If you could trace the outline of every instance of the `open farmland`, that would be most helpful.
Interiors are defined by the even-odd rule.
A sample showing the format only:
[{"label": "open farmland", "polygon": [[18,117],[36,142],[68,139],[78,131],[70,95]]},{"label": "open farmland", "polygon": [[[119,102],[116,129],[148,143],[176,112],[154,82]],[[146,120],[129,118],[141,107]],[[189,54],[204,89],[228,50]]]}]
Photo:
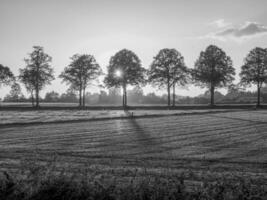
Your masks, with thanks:
[{"label": "open farmland", "polygon": [[43,161],[50,161],[51,157],[55,157],[59,167],[70,166],[73,170],[91,166],[100,166],[101,170],[111,171],[121,175],[126,171],[145,167],[148,172],[159,173],[163,172],[178,173],[182,172],[199,174],[194,178],[199,179],[209,174],[209,178],[230,174],[237,174],[267,180],[267,111],[263,110],[256,111],[243,111],[188,115],[142,118],[131,118],[69,123],[4,125],[0,126],[0,166],[2,170],[20,169],[25,160]]},{"label": "open farmland", "polygon": [[[98,110],[77,110],[79,109],[71,110],[55,110],[49,109],[51,110],[16,110],[10,111],[8,110],[0,111],[0,125],[5,125],[26,124],[41,123],[58,122],[87,121],[91,121],[95,119],[109,119],[131,117],[131,116],[136,117],[155,116],[165,116],[176,115],[204,113],[219,112],[227,112],[227,109],[201,109],[191,110],[193,109],[187,110],[132,110],[126,112],[122,110],[104,110],[106,109]],[[234,110],[237,111],[238,109]]]}]

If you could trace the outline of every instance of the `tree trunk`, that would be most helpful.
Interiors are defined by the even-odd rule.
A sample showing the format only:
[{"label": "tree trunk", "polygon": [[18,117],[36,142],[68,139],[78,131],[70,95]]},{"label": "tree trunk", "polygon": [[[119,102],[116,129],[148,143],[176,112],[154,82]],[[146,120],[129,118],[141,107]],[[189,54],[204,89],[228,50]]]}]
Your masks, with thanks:
[{"label": "tree trunk", "polygon": [[124,108],[125,102],[124,89],[124,88],[123,86],[122,99],[122,105]]},{"label": "tree trunk", "polygon": [[36,108],[40,107],[39,106],[39,87],[37,85],[36,90]]},{"label": "tree trunk", "polygon": [[211,96],[210,102],[211,106],[214,106],[214,91],[215,89],[213,85],[211,85],[210,92],[210,98]]},{"label": "tree trunk", "polygon": [[175,105],[175,83],[173,83],[173,108]]},{"label": "tree trunk", "polygon": [[127,95],[126,88],[126,84],[124,84],[123,87],[123,107],[125,108],[127,105]]},{"label": "tree trunk", "polygon": [[82,87],[80,87],[79,92],[79,105],[81,108],[82,104]]},{"label": "tree trunk", "polygon": [[32,107],[34,107],[34,95],[32,91],[31,93],[31,99]]},{"label": "tree trunk", "polygon": [[167,88],[168,98],[168,106],[170,106],[170,82],[168,78]]},{"label": "tree trunk", "polygon": [[127,89],[125,84],[125,107],[127,107]]},{"label": "tree trunk", "polygon": [[83,107],[85,107],[85,86],[83,89]]},{"label": "tree trunk", "polygon": [[257,87],[257,107],[261,106],[260,105],[260,86],[258,82]]},{"label": "tree trunk", "polygon": [[35,86],[36,92],[36,106],[38,109],[39,105],[39,66],[40,68],[39,59],[39,54],[37,54],[37,69],[36,84],[36,88]]}]

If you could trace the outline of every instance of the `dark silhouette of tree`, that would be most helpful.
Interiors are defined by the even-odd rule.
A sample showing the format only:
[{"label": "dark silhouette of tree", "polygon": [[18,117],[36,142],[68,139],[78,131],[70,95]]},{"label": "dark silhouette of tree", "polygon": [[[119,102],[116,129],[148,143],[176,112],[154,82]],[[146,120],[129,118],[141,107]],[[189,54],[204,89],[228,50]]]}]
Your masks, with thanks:
[{"label": "dark silhouette of tree", "polygon": [[108,95],[106,91],[102,90],[100,90],[99,99],[98,98],[98,103],[105,104],[109,103],[108,102]]},{"label": "dark silhouette of tree", "polygon": [[257,106],[260,106],[260,96],[261,90],[263,83],[267,83],[267,49],[257,47],[253,49],[252,49],[246,57],[244,61],[244,64],[241,68],[240,79],[241,77],[240,84],[245,85],[247,85],[256,84],[257,88]]},{"label": "dark silhouette of tree", "polygon": [[128,91],[128,98],[129,102],[140,104],[144,103],[143,102],[144,93],[142,88],[138,86],[135,86],[133,89]]},{"label": "dark silhouette of tree", "polygon": [[49,102],[58,102],[60,100],[60,96],[59,93],[58,93],[54,91],[50,91],[52,92],[47,92],[45,95],[44,101]]},{"label": "dark silhouette of tree", "polygon": [[11,88],[10,93],[11,97],[18,100],[21,95],[22,94],[20,85],[17,83],[15,83],[11,85]]},{"label": "dark silhouette of tree", "polygon": [[210,91],[210,103],[212,107],[214,104],[214,92],[216,88],[224,87],[230,85],[234,79],[235,71],[235,70],[232,65],[232,61],[230,57],[226,55],[226,53],[221,49],[214,45],[211,45],[206,48],[206,50],[201,52],[200,55],[195,64],[195,67],[192,74],[196,84],[202,87],[208,87]]},{"label": "dark silhouette of tree", "polygon": [[78,98],[77,100],[77,96],[75,92],[72,88],[69,88],[65,93],[61,94],[60,99],[60,101],[65,102],[72,103],[77,102]]},{"label": "dark silhouette of tree", "polygon": [[17,102],[21,99],[19,98],[23,98],[23,94],[22,94],[20,85],[18,83],[14,82],[11,86],[11,89],[9,93],[4,99],[4,101],[15,102]]},{"label": "dark silhouette of tree", "polygon": [[29,91],[33,90],[35,93],[36,107],[39,107],[39,94],[42,89],[48,84],[50,84],[52,80],[54,80],[53,70],[50,64],[52,60],[52,57],[45,53],[43,47],[39,46],[33,46],[33,51],[29,54],[29,58],[24,59],[26,66],[25,68],[20,70],[20,78],[21,82],[25,85],[27,90]]},{"label": "dark silhouette of tree", "polygon": [[173,88],[173,107],[175,104],[175,86],[177,85],[181,85],[183,86],[188,83],[189,79],[189,71],[185,65],[184,60],[184,59],[180,53],[175,49],[170,49],[164,48],[166,49],[161,49],[154,59],[150,67],[149,73],[149,82],[161,88],[161,87],[165,87],[167,88],[168,100],[168,105],[169,107],[171,103],[170,90],[172,86]]},{"label": "dark silhouette of tree", "polygon": [[59,77],[63,79],[63,81],[68,83],[74,89],[79,91],[79,106],[85,106],[85,92],[88,85],[102,74],[102,71],[100,67],[97,63],[94,57],[94,56],[86,54],[81,55],[77,54],[76,54],[71,57],[71,62],[64,70],[60,75]]},{"label": "dark silhouette of tree", "polygon": [[32,70],[25,68],[23,69],[19,69],[19,77],[20,83],[21,81],[24,85],[26,89],[26,91],[30,93],[31,97],[32,106],[34,107],[34,99],[35,79],[34,75],[32,74],[33,72]]},{"label": "dark silhouette of tree", "polygon": [[109,64],[107,69],[108,73],[104,81],[107,87],[122,87],[123,91],[123,101],[122,103],[123,107],[127,107],[127,85],[135,85],[144,84],[145,82],[145,74],[146,70],[141,66],[141,62],[140,60],[135,53],[129,50],[125,49],[123,49],[115,54],[115,55],[111,57]]},{"label": "dark silhouette of tree", "polygon": [[13,74],[8,67],[6,67],[1,64],[0,65],[0,88],[3,85],[9,85],[16,80],[15,79],[15,78]]},{"label": "dark silhouette of tree", "polygon": [[177,53],[177,64],[172,68],[171,73],[172,80],[173,94],[173,106],[175,106],[175,95],[176,97],[175,90],[175,86],[183,86],[187,85],[190,81],[191,79],[191,75],[190,71],[186,66],[184,62],[184,59],[178,51]]}]

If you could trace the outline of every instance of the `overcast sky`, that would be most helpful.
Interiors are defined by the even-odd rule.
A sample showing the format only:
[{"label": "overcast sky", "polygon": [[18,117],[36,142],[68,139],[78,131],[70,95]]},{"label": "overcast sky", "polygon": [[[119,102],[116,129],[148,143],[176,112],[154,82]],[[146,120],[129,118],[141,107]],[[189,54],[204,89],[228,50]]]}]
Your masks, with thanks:
[{"label": "overcast sky", "polygon": [[[70,61],[70,57],[76,53],[85,53],[94,55],[97,61],[105,71],[110,57],[120,50],[126,48],[135,52],[141,60],[143,67],[148,68],[153,58],[161,48],[175,48],[182,53],[188,67],[192,68],[201,50],[205,49],[210,44],[215,44],[224,50],[232,59],[237,73],[236,77],[238,82],[238,74],[244,58],[251,49],[257,46],[267,48],[267,0],[152,0],[22,0],[0,0],[0,63],[9,67],[18,76],[18,68],[26,67],[23,60],[32,49],[32,45],[41,45],[47,53],[53,57],[52,65],[57,77],[64,68]],[[68,89],[66,85],[61,83],[61,80],[57,78],[51,85],[46,87],[45,92],[53,90],[61,93]],[[196,87],[190,87],[189,90],[181,89],[176,94],[195,96],[205,91]],[[156,90],[147,85],[145,92],[155,91],[161,94],[165,90]],[[0,98],[8,92],[7,88],[0,88]],[[88,91],[97,91],[97,88],[88,88]]]}]

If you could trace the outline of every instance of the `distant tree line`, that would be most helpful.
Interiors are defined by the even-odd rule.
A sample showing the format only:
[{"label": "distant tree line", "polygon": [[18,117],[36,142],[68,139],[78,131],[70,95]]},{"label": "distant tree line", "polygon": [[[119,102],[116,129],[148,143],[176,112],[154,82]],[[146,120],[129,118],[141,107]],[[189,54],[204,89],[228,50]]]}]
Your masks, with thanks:
[{"label": "distant tree line", "polygon": [[[71,57],[70,64],[64,68],[63,72],[58,77],[68,84],[69,88],[67,92],[60,95],[55,92],[48,92],[41,101],[54,102],[79,102],[79,106],[83,107],[88,103],[112,103],[112,101],[118,101],[121,97],[123,107],[126,107],[128,102],[133,103],[161,104],[167,102],[167,106],[175,106],[176,103],[209,103],[212,107],[216,103],[231,101],[238,102],[239,97],[250,94],[241,90],[254,84],[257,88],[257,106],[260,106],[261,101],[265,101],[266,96],[262,95],[261,89],[267,82],[267,49],[257,47],[251,50],[246,57],[240,73],[240,82],[235,85],[233,84],[235,72],[231,58],[220,48],[214,45],[210,45],[203,51],[201,51],[199,56],[195,63],[194,68],[189,68],[185,65],[183,55],[175,49],[161,49],[154,58],[148,69],[142,67],[141,62],[137,55],[130,50],[124,49],[112,56],[107,67],[107,74],[103,74],[101,68],[95,59],[93,55],[85,54],[76,54]],[[17,82],[22,82],[30,96],[30,100],[34,106],[39,107],[40,97],[40,91],[42,90],[55,79],[52,63],[52,57],[45,53],[43,47],[38,46],[34,46],[32,51],[25,60],[25,67],[19,70],[19,76],[15,77],[8,67],[0,65],[0,86],[11,86],[10,94],[5,97],[5,101],[17,99],[19,101],[25,101],[29,100],[22,95],[20,86]],[[186,86],[191,84],[209,89],[203,96],[195,97],[178,98],[176,91],[176,86]],[[144,95],[141,88],[147,84],[151,84],[154,87],[160,88],[165,88],[167,92],[167,96],[158,96],[153,93]],[[101,91],[100,94],[92,94],[85,91],[91,85],[102,87],[107,87],[109,91],[122,89],[122,96],[118,93]],[[228,87],[228,93],[219,102],[217,97],[219,93],[215,89]],[[104,82],[104,86],[99,83],[99,75],[105,75]],[[129,86],[134,86],[134,90],[128,90]],[[251,101],[255,98],[252,92]],[[208,102],[206,96],[210,96]]]},{"label": "distant tree line", "polygon": [[[215,90],[214,97],[214,103],[219,104],[232,104],[253,103],[257,103],[257,91],[253,92],[240,90],[229,88],[227,93],[225,95]],[[168,100],[168,94],[159,95],[153,92],[146,94],[145,95],[141,87],[135,87],[127,90],[128,98],[128,103],[132,105],[165,105]],[[120,90],[121,89],[111,88],[108,92],[101,90],[98,92],[93,93],[87,92],[85,94],[85,104],[90,105],[120,105],[122,97]],[[46,93],[43,98],[39,98],[39,101],[43,103],[75,103],[79,102],[79,97],[78,92],[70,89],[61,94],[57,92],[53,91]],[[199,95],[194,97],[175,95],[175,101],[175,105],[196,104],[210,104],[210,91],[209,90]],[[4,102],[31,102],[31,97],[25,97],[22,93],[19,86],[15,88],[13,84],[10,93],[6,95],[3,99]],[[267,103],[267,86],[261,93],[261,97],[260,101],[263,103]],[[174,100],[172,99],[172,103]]]}]

